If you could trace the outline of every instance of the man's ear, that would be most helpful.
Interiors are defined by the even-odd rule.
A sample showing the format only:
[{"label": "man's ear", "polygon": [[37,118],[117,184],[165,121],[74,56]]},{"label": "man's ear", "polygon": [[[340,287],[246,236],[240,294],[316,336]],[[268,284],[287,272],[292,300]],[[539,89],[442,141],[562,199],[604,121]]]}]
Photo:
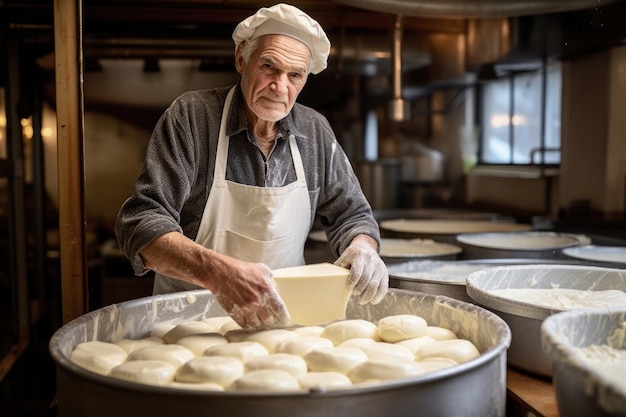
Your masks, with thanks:
[{"label": "man's ear", "polygon": [[237,72],[241,74],[243,69],[244,61],[242,51],[242,46],[245,41],[241,42],[237,48],[235,55],[235,67]]}]

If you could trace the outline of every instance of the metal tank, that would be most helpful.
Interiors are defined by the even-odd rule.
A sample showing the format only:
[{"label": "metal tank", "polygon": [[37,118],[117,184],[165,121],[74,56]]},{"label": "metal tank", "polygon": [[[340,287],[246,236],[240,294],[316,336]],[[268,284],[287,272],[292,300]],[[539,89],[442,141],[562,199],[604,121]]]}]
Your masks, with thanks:
[{"label": "metal tank", "polygon": [[448,328],[456,332],[459,337],[472,341],[481,352],[480,356],[468,362],[433,373],[378,385],[362,386],[336,390],[295,393],[266,393],[208,392],[161,386],[151,386],[119,380],[89,372],[71,362],[68,357],[76,345],[89,340],[111,341],[117,338],[139,338],[147,336],[155,324],[176,323],[226,315],[212,294],[203,290],[148,297],[105,307],[79,317],[60,328],[50,340],[50,352],[57,370],[58,409],[60,417],[97,417],[149,415],[153,417],[178,415],[227,416],[243,417],[264,415],[297,417],[320,416],[345,416],[380,417],[392,415],[396,417],[422,415],[432,417],[464,416],[487,417],[505,416],[506,386],[506,352],[511,340],[510,328],[498,316],[481,307],[450,298],[392,288],[380,304],[362,306],[351,300],[346,311],[348,318],[359,318],[375,322],[382,317],[398,314],[417,314],[430,324]]},{"label": "metal tank", "polygon": [[558,306],[558,298],[552,308],[536,303],[502,297],[492,292],[499,289],[551,289],[555,288],[585,291],[617,290],[626,291],[626,271],[619,269],[580,265],[564,265],[536,264],[534,265],[521,265],[497,266],[470,273],[467,279],[466,291],[470,298],[476,303],[499,315],[508,325],[512,334],[512,341],[507,353],[508,364],[524,371],[547,377],[552,377],[552,360],[542,349],[541,340],[541,325],[551,315],[569,310]]}]

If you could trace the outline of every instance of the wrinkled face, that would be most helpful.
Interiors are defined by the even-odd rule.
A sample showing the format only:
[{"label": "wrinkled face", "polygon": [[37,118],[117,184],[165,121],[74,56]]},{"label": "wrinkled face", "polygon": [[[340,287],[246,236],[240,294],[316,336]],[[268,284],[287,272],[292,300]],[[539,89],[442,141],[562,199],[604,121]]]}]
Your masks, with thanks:
[{"label": "wrinkled face", "polygon": [[244,97],[250,111],[259,119],[273,122],[284,118],[292,108],[307,79],[310,52],[307,46],[299,41],[284,35],[266,35],[259,38],[257,46],[246,63],[239,47],[236,54],[236,69],[242,75],[241,84]]}]

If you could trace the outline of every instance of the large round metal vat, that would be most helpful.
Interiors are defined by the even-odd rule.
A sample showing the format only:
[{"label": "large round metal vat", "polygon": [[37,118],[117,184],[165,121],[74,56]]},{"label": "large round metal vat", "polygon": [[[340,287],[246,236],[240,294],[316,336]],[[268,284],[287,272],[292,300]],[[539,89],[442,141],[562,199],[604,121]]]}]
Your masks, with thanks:
[{"label": "large round metal vat", "polygon": [[541,327],[543,351],[552,359],[553,379],[559,412],[561,416],[576,417],[596,416],[601,417],[626,417],[626,386],[619,356],[607,353],[607,357],[601,357],[603,364],[597,367],[598,361],[585,355],[585,351],[589,348],[610,347],[618,351],[626,351],[626,338],[624,338],[624,328],[626,324],[626,308],[581,310],[562,312],[546,318]]},{"label": "large round metal vat", "polygon": [[[496,259],[477,259],[461,261],[413,261],[388,265],[389,283],[391,287],[438,295],[443,295],[467,302],[473,303],[474,301],[466,292],[466,280],[470,273],[483,269],[497,266],[541,264],[563,264],[560,260],[537,259],[527,258],[498,258]],[[568,263],[576,264],[575,259]]]},{"label": "large round metal vat", "polygon": [[272,416],[404,416],[504,416],[506,396],[506,352],[511,340],[510,330],[504,321],[486,309],[450,298],[395,289],[391,289],[381,304],[362,306],[351,300],[347,310],[347,318],[360,318],[374,322],[383,317],[396,314],[418,314],[430,324],[448,328],[456,332],[459,337],[473,341],[482,355],[466,363],[429,374],[379,385],[363,386],[323,392],[254,394],[237,392],[209,392],[136,384],[96,374],[77,366],[69,360],[70,353],[78,343],[93,340],[109,341],[119,338],[144,338],[156,324],[175,323],[225,315],[212,293],[202,290],[147,297],[106,307],[84,315],[63,326],[50,339],[50,353],[56,364],[59,417],[98,417],[147,415],[154,417],[178,415],[227,416],[239,417],[265,415]]},{"label": "large round metal vat", "polygon": [[506,321],[512,331],[512,341],[507,353],[507,357],[509,365],[543,376],[552,376],[552,360],[542,351],[541,338],[541,326],[545,319],[552,315],[567,310],[558,306],[548,307],[536,303],[506,298],[493,293],[496,289],[551,289],[555,288],[588,291],[615,290],[626,291],[626,271],[618,269],[579,265],[561,265],[537,264],[529,265],[497,266],[470,273],[467,279],[466,291],[472,300],[497,314]]}]

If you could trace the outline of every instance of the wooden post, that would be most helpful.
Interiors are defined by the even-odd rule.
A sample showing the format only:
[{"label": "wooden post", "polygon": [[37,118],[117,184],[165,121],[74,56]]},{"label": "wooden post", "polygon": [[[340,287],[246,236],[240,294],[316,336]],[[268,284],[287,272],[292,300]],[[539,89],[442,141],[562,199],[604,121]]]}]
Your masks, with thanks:
[{"label": "wooden post", "polygon": [[86,224],[84,197],[84,107],[82,57],[82,9],[81,0],[54,0],[55,64],[57,128],[58,148],[59,214],[61,267],[62,318],[65,323],[87,312],[87,285],[85,236]]}]

